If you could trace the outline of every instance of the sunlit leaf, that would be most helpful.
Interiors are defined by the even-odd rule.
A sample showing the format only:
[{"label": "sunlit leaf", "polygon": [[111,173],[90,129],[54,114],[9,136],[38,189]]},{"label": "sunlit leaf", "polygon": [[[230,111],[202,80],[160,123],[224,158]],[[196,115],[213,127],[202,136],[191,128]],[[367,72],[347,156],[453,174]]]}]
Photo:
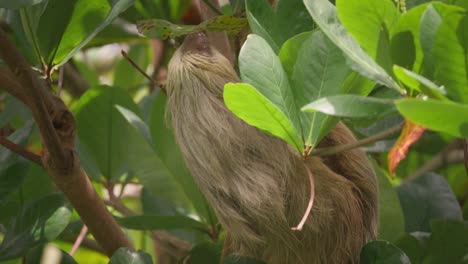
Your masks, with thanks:
[{"label": "sunlit leaf", "polygon": [[466,118],[468,115],[468,105],[455,103],[448,101],[442,101],[430,99],[426,100],[410,99],[403,99],[395,101],[398,111],[404,116],[415,123],[432,130],[444,132],[454,136],[464,138],[468,137],[468,119]]},{"label": "sunlit leaf", "polygon": [[305,0],[304,2],[309,12],[315,21],[334,44],[338,46],[344,53],[350,66],[356,71],[368,78],[378,83],[401,92],[403,91],[394,80],[366,53],[362,49],[359,45],[346,31],[339,21],[335,7],[326,0]]},{"label": "sunlit leaf", "polygon": [[239,83],[237,84],[229,83],[225,85],[224,94],[224,100],[227,107],[237,116],[247,123],[282,139],[287,142],[301,153],[304,144],[295,130],[291,123],[284,114],[252,86],[247,84]]},{"label": "sunlit leaf", "polygon": [[[239,65],[242,81],[251,85],[280,111],[292,124],[297,134],[304,137],[300,117],[300,110],[296,104],[293,92],[289,83],[288,77],[285,72],[279,59],[264,39],[259,36],[251,34],[249,35],[240,52],[239,59]],[[298,148],[297,141],[292,145]]]},{"label": "sunlit leaf", "polygon": [[387,114],[395,109],[392,101],[381,99],[352,95],[336,95],[334,96],[323,97],[315,101],[304,106],[301,110],[305,112],[313,112],[318,111],[329,115],[360,118],[365,117],[372,117]]},{"label": "sunlit leaf", "polygon": [[208,229],[207,226],[200,222],[188,217],[180,215],[142,215],[138,216],[133,216],[121,218],[117,218],[117,222],[122,226],[129,229],[142,230],[174,229],[191,228],[207,232]]}]

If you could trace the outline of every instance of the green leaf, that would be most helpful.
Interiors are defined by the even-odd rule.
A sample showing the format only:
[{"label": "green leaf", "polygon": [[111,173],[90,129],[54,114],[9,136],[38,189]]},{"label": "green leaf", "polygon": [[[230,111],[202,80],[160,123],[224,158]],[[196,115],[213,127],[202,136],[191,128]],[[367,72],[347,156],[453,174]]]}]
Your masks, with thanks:
[{"label": "green leaf", "polygon": [[401,92],[404,92],[398,85],[368,54],[363,51],[359,45],[346,31],[340,23],[334,6],[326,0],[305,0],[304,2],[311,16],[333,43],[341,49],[346,57],[348,63],[352,69],[358,72],[362,75],[378,83]]},{"label": "green leaf", "polygon": [[[154,194],[156,194],[160,197],[168,200],[174,202],[174,204],[185,211],[190,212],[192,208],[191,200],[184,191],[182,184],[179,182],[177,177],[169,170],[151,147],[144,135],[148,129],[143,129],[133,126],[129,123],[127,123],[130,127],[129,132],[125,141],[128,146],[128,156],[129,172],[138,179],[141,184]],[[130,114],[135,118],[136,114]],[[140,124],[142,121],[138,121]]]},{"label": "green leaf", "polygon": [[420,22],[425,11],[429,4],[425,4],[416,7],[401,15],[398,21],[391,31],[391,50],[393,62],[406,68],[411,69],[416,72],[421,72],[423,57],[423,51],[421,47],[420,36]]},{"label": "green leaf", "polygon": [[463,138],[468,137],[468,119],[466,118],[468,115],[468,105],[460,104],[447,101],[441,101],[430,99],[426,100],[412,99],[403,99],[395,101],[398,111],[404,116],[412,121],[429,129],[447,133],[454,136]]},{"label": "green leaf", "polygon": [[[348,32],[373,59],[377,59],[380,39],[382,31],[390,32],[397,22],[399,17],[399,12],[390,0],[382,0],[378,1],[370,0],[337,0],[336,5],[339,19]],[[384,37],[388,38],[388,35]]]},{"label": "green leaf", "polygon": [[[147,80],[143,77],[141,73],[136,70],[129,62],[128,60],[122,57],[118,62],[115,68],[113,85],[119,87],[127,89],[133,89],[141,87]],[[138,43],[132,46],[128,52],[128,56],[139,66],[145,71],[150,63],[150,57],[148,43],[142,42],[144,43]]]},{"label": "green leaf", "polygon": [[280,48],[286,40],[300,33],[312,30],[314,26],[310,17],[304,7],[303,1],[297,0],[279,1],[275,12],[267,0],[247,0],[246,3],[248,20],[253,33],[260,36],[268,42],[269,46],[273,49],[275,53],[279,52]]},{"label": "green leaf", "polygon": [[0,172],[0,199],[2,199],[19,188],[23,182],[29,171],[29,162],[24,160],[20,160],[7,167],[3,167]]},{"label": "green leaf", "polygon": [[109,261],[109,264],[130,264],[128,263],[135,264],[152,264],[153,262],[151,256],[143,251],[139,250],[140,251],[135,251],[134,249],[126,248],[119,248],[111,257]]},{"label": "green leaf", "polygon": [[117,218],[117,222],[122,226],[129,229],[140,230],[148,230],[169,229],[173,229],[190,228],[208,232],[208,229],[206,225],[200,222],[188,217],[180,215],[142,215],[138,216],[133,216],[129,217]]},{"label": "green leaf", "polygon": [[247,123],[282,139],[295,148],[301,153],[304,145],[291,123],[285,115],[266,98],[252,86],[248,84],[239,83],[237,84],[229,83],[225,85],[224,92],[224,101],[227,107],[237,116]]},{"label": "green leaf", "polygon": [[439,3],[433,3],[428,5],[420,19],[419,30],[418,34],[420,42],[422,52],[424,56],[423,59],[423,63],[425,76],[433,77],[435,69],[435,65],[433,53],[433,46],[435,41],[436,33],[439,27],[442,22],[442,15],[438,13],[443,10],[446,11],[450,10],[448,5],[446,5]]},{"label": "green leaf", "polygon": [[463,10],[456,12],[451,12],[445,16],[437,32],[433,49],[433,53],[435,60],[436,69],[435,76],[446,88],[449,98],[459,102],[468,103],[468,30],[468,16]]},{"label": "green leaf", "polygon": [[430,235],[429,233],[421,232],[412,232],[414,233],[404,235],[404,236],[399,238],[395,243],[395,245],[404,251],[410,259],[412,263],[423,263],[423,259],[427,248],[427,244],[429,243]]},{"label": "green leaf", "polygon": [[381,168],[374,162],[373,165],[378,181],[378,191],[379,217],[378,238],[392,242],[396,241],[399,238],[405,233],[405,225],[403,211],[396,191],[390,182],[389,178]]},{"label": "green leaf", "polygon": [[70,221],[71,213],[70,209],[66,206],[67,202],[62,194],[51,194],[41,199],[36,200],[24,207],[21,211],[9,224],[2,243],[0,246],[0,260],[5,260],[12,259],[25,255],[30,248],[43,243],[54,240],[65,228]]},{"label": "green leaf", "polygon": [[211,207],[210,207],[198,188],[193,177],[187,167],[184,159],[176,142],[172,131],[167,127],[167,123],[165,119],[165,109],[167,98],[164,94],[158,93],[154,101],[151,112],[150,121],[150,129],[153,140],[152,146],[154,150],[182,188],[184,192],[192,203],[198,215],[207,223],[211,225],[216,225],[217,223],[216,217]]},{"label": "green leaf", "polygon": [[[24,147],[26,144],[32,132],[34,125],[34,121],[28,121],[24,126],[24,127],[16,131],[11,135],[6,138],[17,145]],[[18,159],[18,154],[11,151],[4,146],[0,146],[0,171],[4,170],[14,163]]]},{"label": "green leaf", "polygon": [[367,117],[374,117],[387,114],[388,113],[395,110],[394,107],[393,102],[388,100],[354,95],[337,95],[331,96],[323,97],[315,101],[304,106],[301,110],[305,112],[314,112],[318,111],[330,115],[336,116],[360,118]]},{"label": "green leaf", "polygon": [[424,264],[453,263],[466,263],[466,257],[468,245],[468,221],[460,222],[462,221],[434,220],[431,224],[432,233],[429,245],[427,251],[427,255],[424,260]]},{"label": "green leaf", "polygon": [[142,120],[141,121],[140,117],[133,112],[129,110],[124,107],[117,105],[115,106],[120,113],[130,125],[134,128],[146,139],[147,143],[151,144],[152,143],[152,139],[150,133],[149,128],[146,123]]},{"label": "green leaf", "polygon": [[[349,67],[345,64],[345,59],[341,51],[320,31],[316,31],[304,42],[298,54],[291,79],[293,80],[291,84],[297,107],[299,107],[325,96],[338,94],[343,92],[343,84],[350,71]],[[303,133],[309,133],[305,144],[315,146],[323,136],[327,134],[334,126],[337,122],[333,122],[330,118],[320,113],[300,114]]]},{"label": "green leaf", "polygon": [[286,41],[281,48],[278,55],[282,64],[283,68],[287,74],[290,78],[290,80],[293,75],[294,69],[298,58],[299,52],[304,44],[311,36],[313,32],[304,32],[293,37]]},{"label": "green leaf", "polygon": [[360,264],[411,264],[411,262],[407,255],[397,247],[389,242],[379,240],[381,241],[372,241],[365,245],[361,251],[360,260]]},{"label": "green leaf", "polygon": [[240,72],[243,82],[247,83],[253,86],[285,116],[292,124],[292,126],[296,132],[287,137],[293,141],[288,141],[293,146],[297,149],[302,148],[302,144],[298,145],[297,139],[293,139],[297,133],[302,133],[301,122],[299,118],[300,111],[295,102],[293,93],[290,87],[288,79],[279,59],[264,39],[256,35],[249,35],[240,52],[239,59],[239,64]]},{"label": "green leaf", "polygon": [[443,177],[430,173],[432,174],[425,174],[412,181],[406,183],[399,186],[397,190],[405,216],[406,232],[412,232],[417,231],[430,232],[430,221],[433,219],[444,219],[463,220],[460,206],[453,192],[447,182]]},{"label": "green leaf", "polygon": [[437,86],[436,84],[422,76],[404,68],[396,65],[394,65],[393,70],[398,79],[411,89],[424,94],[428,96],[429,98],[443,100],[449,100],[445,96],[446,92],[443,86],[441,87]]},{"label": "green leaf", "polygon": [[41,55],[44,59],[45,63],[51,66],[55,65],[60,66],[66,62],[118,16],[122,12],[132,5],[135,0],[125,0],[112,2],[105,0],[97,0],[93,1],[81,0],[66,1],[56,0],[49,0],[43,12],[35,12],[36,21],[30,18],[24,21],[32,36],[33,36]]},{"label": "green leaf", "polygon": [[15,1],[9,0],[0,0],[0,8],[11,9],[17,9],[38,4],[44,1],[45,0],[13,0]]},{"label": "green leaf", "polygon": [[209,242],[204,242],[198,244],[193,247],[189,254],[189,257],[187,257],[184,264],[195,264],[216,263],[220,263],[222,249],[224,244],[219,242],[215,243]]},{"label": "green leaf", "polygon": [[240,33],[247,25],[247,21],[245,18],[241,18],[230,16],[224,16],[226,15],[216,17],[206,20],[200,24],[195,26],[191,25],[177,25],[165,20],[159,19],[155,19],[140,21],[137,24],[138,31],[148,37],[153,38],[162,39],[175,38],[190,34],[191,33],[201,31],[225,31],[230,34],[235,35]]},{"label": "green leaf", "polygon": [[80,98],[74,108],[77,130],[80,142],[84,144],[89,153],[93,158],[104,177],[116,179],[126,173],[128,169],[129,156],[133,156],[129,153],[129,147],[126,143],[130,133],[125,120],[115,106],[116,104],[135,112],[139,110],[127,92],[122,89],[106,86],[101,86],[89,90]]}]

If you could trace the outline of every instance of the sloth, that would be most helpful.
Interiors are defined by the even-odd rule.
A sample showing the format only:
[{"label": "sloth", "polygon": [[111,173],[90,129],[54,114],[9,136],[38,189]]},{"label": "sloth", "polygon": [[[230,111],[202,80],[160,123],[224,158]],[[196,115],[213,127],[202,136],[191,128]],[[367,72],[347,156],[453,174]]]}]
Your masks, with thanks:
[{"label": "sloth", "polygon": [[[168,71],[166,118],[173,131],[186,163],[200,189],[214,210],[226,233],[223,256],[232,255],[252,257],[270,264],[358,263],[361,249],[366,242],[376,238],[378,217],[377,189],[376,178],[369,160],[361,150],[354,149],[325,157],[310,156],[305,159],[283,141],[251,126],[235,116],[223,103],[223,86],[229,82],[241,82],[229,61],[212,46],[204,33],[193,33],[186,37],[183,43],[176,51],[170,61]],[[348,128],[341,122],[319,142],[318,147],[327,147],[350,143],[356,140]],[[315,184],[315,200],[310,215],[301,231],[290,230],[302,217],[309,201],[310,187],[307,168],[312,172]]]}]

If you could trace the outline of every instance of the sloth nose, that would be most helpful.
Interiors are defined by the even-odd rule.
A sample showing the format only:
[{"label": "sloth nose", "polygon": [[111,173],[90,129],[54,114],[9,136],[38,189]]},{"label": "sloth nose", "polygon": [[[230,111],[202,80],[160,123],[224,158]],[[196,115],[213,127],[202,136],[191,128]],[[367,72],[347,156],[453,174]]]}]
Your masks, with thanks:
[{"label": "sloth nose", "polygon": [[206,35],[202,32],[197,32],[187,35],[183,43],[182,47],[184,52],[189,51],[196,51],[204,53],[206,53],[210,52],[210,44],[208,39]]}]

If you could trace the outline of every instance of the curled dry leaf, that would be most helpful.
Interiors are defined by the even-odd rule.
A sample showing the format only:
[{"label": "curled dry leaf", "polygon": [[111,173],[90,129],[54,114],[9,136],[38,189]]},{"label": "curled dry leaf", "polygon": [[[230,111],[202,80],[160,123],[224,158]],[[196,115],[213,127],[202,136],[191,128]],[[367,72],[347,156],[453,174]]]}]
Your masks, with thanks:
[{"label": "curled dry leaf", "polygon": [[404,159],[407,153],[410,146],[420,138],[426,129],[426,128],[411,121],[406,119],[401,133],[398,139],[390,151],[387,158],[388,160],[389,172],[393,179],[396,168],[400,161]]}]

